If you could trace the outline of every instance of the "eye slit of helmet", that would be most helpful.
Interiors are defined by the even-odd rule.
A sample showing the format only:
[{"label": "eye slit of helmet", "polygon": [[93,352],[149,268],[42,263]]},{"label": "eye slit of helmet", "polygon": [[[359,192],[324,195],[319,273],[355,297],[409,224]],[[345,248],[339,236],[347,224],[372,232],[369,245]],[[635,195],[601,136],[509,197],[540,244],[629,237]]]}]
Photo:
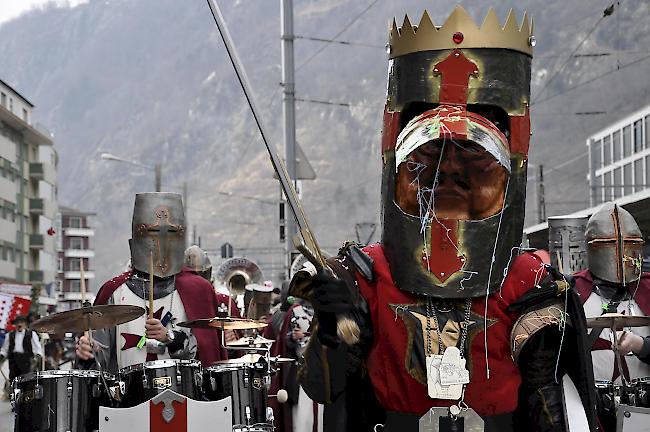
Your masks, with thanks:
[{"label": "eye slit of helmet", "polygon": [[[603,238],[599,239],[594,239],[589,241],[588,244],[612,244],[616,243],[617,240],[613,238]],[[637,237],[633,238],[623,238],[624,243],[628,243],[643,244],[644,242],[645,241],[641,238]]]},{"label": "eye slit of helmet", "polygon": [[430,103],[424,102],[410,102],[405,105],[400,114],[400,130],[405,128],[409,121],[423,113],[432,109],[436,108],[439,104]]},{"label": "eye slit of helmet", "polygon": [[467,106],[467,111],[469,111],[480,115],[488,120],[496,126],[506,137],[509,141],[510,136],[509,125],[509,116],[502,108],[493,105],[471,104]]}]

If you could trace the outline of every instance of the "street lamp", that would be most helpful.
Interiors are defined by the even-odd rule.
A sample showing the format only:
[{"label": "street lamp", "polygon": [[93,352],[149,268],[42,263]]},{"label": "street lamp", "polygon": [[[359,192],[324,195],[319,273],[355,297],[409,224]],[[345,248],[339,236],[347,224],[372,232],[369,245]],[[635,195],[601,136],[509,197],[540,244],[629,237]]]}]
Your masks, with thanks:
[{"label": "street lamp", "polygon": [[155,174],[155,191],[160,193],[161,189],[161,164],[156,164],[153,166],[147,165],[136,161],[125,159],[115,155],[108,153],[103,153],[100,155],[101,159],[112,161],[127,163],[133,165],[150,170],[153,169]]}]

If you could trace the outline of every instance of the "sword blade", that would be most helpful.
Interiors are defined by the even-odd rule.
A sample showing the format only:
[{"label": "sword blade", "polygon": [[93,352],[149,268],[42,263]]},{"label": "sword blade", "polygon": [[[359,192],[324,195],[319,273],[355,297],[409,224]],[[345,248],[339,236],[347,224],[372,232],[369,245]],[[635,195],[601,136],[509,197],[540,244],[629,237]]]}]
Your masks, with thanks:
[{"label": "sword blade", "polygon": [[236,74],[252,113],[271,161],[274,170],[278,176],[283,191],[295,219],[304,243],[295,238],[292,240],[298,249],[305,247],[311,252],[307,257],[319,270],[325,266],[325,260],[311,229],[293,184],[286,170],[284,163],[268,140],[265,126],[260,115],[251,86],[246,73],[233,42],[220,9],[216,0],[206,0],[208,4]]}]

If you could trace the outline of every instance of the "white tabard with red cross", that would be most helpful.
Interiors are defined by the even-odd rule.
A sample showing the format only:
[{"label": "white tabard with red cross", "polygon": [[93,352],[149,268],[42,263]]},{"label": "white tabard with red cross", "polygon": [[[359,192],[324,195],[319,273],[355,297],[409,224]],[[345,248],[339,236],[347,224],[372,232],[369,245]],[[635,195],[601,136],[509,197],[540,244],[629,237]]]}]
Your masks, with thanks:
[{"label": "white tabard with red cross", "polygon": [[[607,380],[621,384],[620,374],[614,360],[614,354],[612,350],[613,337],[611,329],[603,329],[599,337],[592,348],[592,359],[594,370],[594,378],[597,380]],[[642,362],[634,355],[623,356],[622,369],[627,379],[633,379],[646,377],[650,377],[650,365]],[[608,303],[608,301],[594,292],[593,291],[583,306],[587,318],[600,316],[602,312],[602,305]],[[634,300],[623,301],[618,305],[617,312],[626,315],[641,316],[645,315]],[[650,328],[646,327],[635,327],[630,329],[633,333],[643,337],[650,335]],[[590,328],[590,332],[595,330]]]},{"label": "white tabard with red cross", "polygon": [[[146,314],[134,320],[117,326],[116,333],[116,346],[118,366],[120,368],[149,361],[165,359],[171,358],[166,350],[161,354],[148,353],[146,347],[139,349],[136,345],[145,331],[145,323],[148,315]],[[172,329],[172,323],[188,321],[183,304],[175,289],[170,295],[154,300],[154,317],[160,320],[171,310],[172,320],[166,327]],[[123,284],[111,295],[115,305],[132,305],[141,306],[148,310],[148,301],[141,298],[132,292],[127,285]],[[189,330],[174,326],[174,331],[185,331],[189,334]]]}]

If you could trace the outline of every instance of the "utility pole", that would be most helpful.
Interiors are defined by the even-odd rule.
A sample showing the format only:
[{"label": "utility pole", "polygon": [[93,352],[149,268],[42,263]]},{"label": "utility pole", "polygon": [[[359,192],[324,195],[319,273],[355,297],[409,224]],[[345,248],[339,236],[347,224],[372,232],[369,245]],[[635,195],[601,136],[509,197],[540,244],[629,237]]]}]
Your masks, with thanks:
[{"label": "utility pole", "polygon": [[155,164],[154,168],[155,174],[155,191],[160,193],[161,189],[161,180],[162,168],[161,164]]},{"label": "utility pole", "polygon": [[545,201],[544,188],[543,165],[539,165],[538,180],[537,179],[538,192],[537,190],[538,198],[538,223],[543,223],[546,219],[546,212]]},{"label": "utility pole", "polygon": [[[186,226],[187,226],[189,230],[190,223],[189,225],[188,206],[188,188],[187,183],[188,182],[184,181],[182,187],[182,191],[183,213],[184,213]],[[191,246],[187,243],[189,242],[189,237],[186,230],[185,241],[185,247]],[[196,238],[196,225],[194,225],[194,235]],[[194,242],[197,240],[194,238]]]},{"label": "utility pole", "polygon": [[[296,150],[295,127],[295,106],[294,55],[293,12],[293,0],[281,0],[282,56],[283,113],[284,125],[285,157],[285,162],[288,174],[290,179],[296,188]],[[294,235],[297,233],[295,222],[292,217],[285,216],[285,264],[287,278],[291,264],[291,255],[294,248],[292,240]]]}]

